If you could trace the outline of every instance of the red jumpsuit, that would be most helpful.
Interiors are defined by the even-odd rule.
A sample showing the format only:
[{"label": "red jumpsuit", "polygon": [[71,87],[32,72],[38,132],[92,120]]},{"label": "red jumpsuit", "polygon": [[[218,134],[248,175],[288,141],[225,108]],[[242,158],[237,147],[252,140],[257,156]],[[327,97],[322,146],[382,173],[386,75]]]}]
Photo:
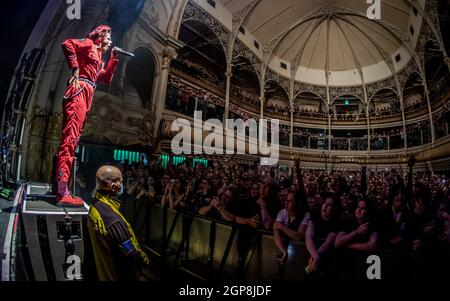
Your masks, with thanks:
[{"label": "red jumpsuit", "polygon": [[113,75],[118,63],[118,58],[111,58],[106,69],[104,69],[104,62],[102,59],[102,50],[95,45],[92,39],[88,38],[85,39],[68,39],[62,45],[64,54],[71,69],[79,68],[79,83],[80,87],[78,90],[73,83],[68,87],[65,93],[63,103],[63,119],[61,143],[57,153],[58,157],[56,169],[56,180],[59,182],[68,182],[76,148],[82,132],[83,125],[86,119],[86,115],[90,110],[97,80],[108,85],[112,80]]}]

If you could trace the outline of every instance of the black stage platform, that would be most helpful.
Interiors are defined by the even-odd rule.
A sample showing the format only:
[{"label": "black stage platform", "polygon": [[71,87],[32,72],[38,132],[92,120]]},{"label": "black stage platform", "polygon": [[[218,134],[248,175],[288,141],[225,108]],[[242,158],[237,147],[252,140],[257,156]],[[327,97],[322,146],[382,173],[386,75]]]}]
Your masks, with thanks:
[{"label": "black stage platform", "polygon": [[[86,236],[85,223],[89,208],[86,204],[82,207],[74,208],[64,208],[56,206],[55,196],[49,194],[51,190],[49,184],[32,182],[21,185],[15,193],[13,201],[4,201],[0,204],[6,206],[6,212],[2,211],[0,216],[1,220],[0,234],[2,235],[2,248],[4,255],[2,262],[2,281],[15,280],[57,280],[62,281],[66,280],[83,279],[84,247],[84,237]],[[70,269],[74,263],[80,266],[76,270]]]}]

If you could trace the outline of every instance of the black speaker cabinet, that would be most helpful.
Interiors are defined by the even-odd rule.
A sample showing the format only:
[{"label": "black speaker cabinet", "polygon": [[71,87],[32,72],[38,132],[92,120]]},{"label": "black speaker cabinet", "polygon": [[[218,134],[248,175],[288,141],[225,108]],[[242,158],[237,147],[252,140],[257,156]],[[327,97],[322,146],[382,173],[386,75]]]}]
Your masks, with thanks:
[{"label": "black speaker cabinet", "polygon": [[85,253],[85,239],[90,240],[86,235],[86,220],[88,213],[88,206],[76,208],[63,208],[56,206],[55,196],[48,194],[51,189],[50,185],[41,183],[29,183],[26,188],[26,195],[21,212],[23,225],[22,233],[25,235],[26,246],[34,279],[38,281],[50,281],[83,280],[84,263]]}]

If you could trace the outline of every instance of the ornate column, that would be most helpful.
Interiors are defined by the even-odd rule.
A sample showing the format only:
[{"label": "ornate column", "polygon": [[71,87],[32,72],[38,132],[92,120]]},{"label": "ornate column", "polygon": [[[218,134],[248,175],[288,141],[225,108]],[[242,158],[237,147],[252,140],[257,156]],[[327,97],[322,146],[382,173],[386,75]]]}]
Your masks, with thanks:
[{"label": "ornate column", "polygon": [[332,140],[331,133],[331,116],[329,112],[329,110],[327,107],[328,113],[328,138],[327,136],[328,140],[328,151],[331,152],[331,144]]},{"label": "ornate column", "polygon": [[425,144],[424,143],[423,134],[423,130],[420,130],[420,134],[421,138],[420,136],[421,140],[421,145]]},{"label": "ornate column", "polygon": [[430,121],[430,125],[432,144],[436,143],[435,142],[435,128],[433,122],[432,111],[428,88],[424,80],[425,95],[427,100],[427,101],[429,116]]},{"label": "ornate column", "polygon": [[293,126],[294,120],[294,110],[293,101],[291,98],[290,103],[290,125],[289,142],[289,146],[292,152],[293,146],[293,130],[294,124]]},{"label": "ornate column", "polygon": [[225,74],[226,76],[226,84],[225,103],[225,110],[223,119],[224,125],[225,123],[225,122],[228,118],[229,110],[230,92],[230,86],[232,74],[232,68],[231,64],[227,64],[227,69]]},{"label": "ornate column", "polygon": [[155,104],[155,117],[156,115],[154,130],[154,135],[156,136],[162,117],[165,104],[167,89],[169,73],[170,64],[172,59],[176,58],[177,54],[175,50],[169,47],[167,47],[162,51],[161,55],[162,57],[161,62],[161,69],[158,73],[158,81],[157,85],[156,98],[154,102]]},{"label": "ornate column", "polygon": [[448,136],[449,134],[449,129],[448,124],[449,123],[445,122],[445,136]]},{"label": "ornate column", "polygon": [[325,69],[326,89],[327,103],[328,125],[328,147],[329,155],[331,155],[331,141],[332,143],[331,134],[331,117],[330,113],[331,99],[330,95],[329,74],[330,76],[329,67],[330,49],[329,45],[330,21],[330,15],[327,15],[326,47],[326,54]]},{"label": "ornate column", "polygon": [[401,102],[400,101],[401,105],[402,121],[404,136],[404,148],[406,152],[407,147],[407,143],[406,126],[406,121],[404,107],[403,99],[403,95],[400,96]]},{"label": "ornate column", "polygon": [[294,123],[294,114],[295,84],[295,75],[294,70],[291,66],[291,76],[289,84],[289,98],[290,118],[290,123],[289,142],[290,150],[293,155],[293,147]]},{"label": "ornate column", "polygon": [[449,70],[450,72],[450,59],[447,55],[445,58],[444,56],[444,62],[446,63]]},{"label": "ornate column", "polygon": [[260,101],[260,119],[262,120],[264,117],[264,110],[265,96],[264,87],[262,87],[261,90],[259,99]]},{"label": "ornate column", "polygon": [[368,144],[367,151],[370,152],[371,148],[371,142],[370,127],[370,123],[369,104],[367,104],[367,99],[366,101],[366,110],[367,128],[367,136]]},{"label": "ornate column", "polygon": [[365,83],[363,74],[361,68],[359,68],[360,77],[362,81],[362,85],[364,97],[364,99],[366,107],[367,128],[367,135],[368,145],[367,149],[368,153],[370,152],[371,148],[371,142],[370,123],[370,116],[369,112],[370,108],[370,104],[368,96],[366,84]]}]

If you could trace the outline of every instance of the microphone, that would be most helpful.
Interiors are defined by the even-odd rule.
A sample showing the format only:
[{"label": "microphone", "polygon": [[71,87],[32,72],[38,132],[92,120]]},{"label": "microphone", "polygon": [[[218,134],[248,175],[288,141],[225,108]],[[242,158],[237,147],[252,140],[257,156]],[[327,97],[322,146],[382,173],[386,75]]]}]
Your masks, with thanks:
[{"label": "microphone", "polygon": [[122,49],[118,47],[114,47],[114,49],[113,50],[120,54],[131,57],[134,57],[135,56],[134,53],[129,52],[125,51]]}]

